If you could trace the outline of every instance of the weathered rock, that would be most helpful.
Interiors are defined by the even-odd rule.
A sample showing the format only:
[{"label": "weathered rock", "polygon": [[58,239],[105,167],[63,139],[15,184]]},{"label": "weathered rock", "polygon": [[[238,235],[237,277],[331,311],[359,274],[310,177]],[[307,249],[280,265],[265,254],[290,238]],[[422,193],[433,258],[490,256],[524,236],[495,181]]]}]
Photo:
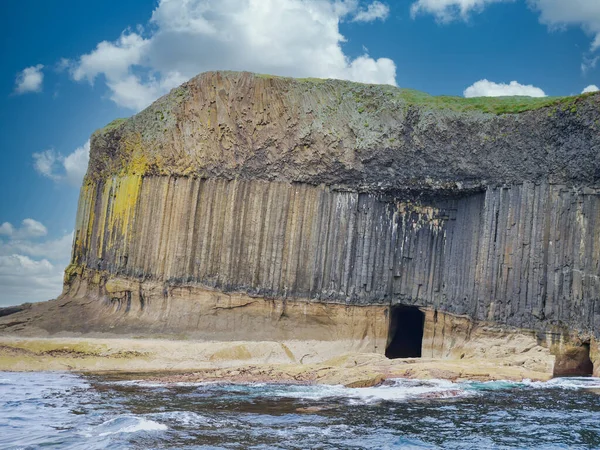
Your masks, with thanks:
[{"label": "weathered rock", "polygon": [[11,315],[20,312],[25,311],[31,308],[31,303],[24,303],[26,304],[19,305],[0,308],[0,317],[3,317]]},{"label": "weathered rock", "polygon": [[557,358],[554,367],[554,376],[585,376],[593,374],[593,364],[590,358],[590,351],[589,344],[584,344],[583,346],[571,347],[561,352]]},{"label": "weathered rock", "polygon": [[[52,332],[62,329],[94,331],[159,330],[215,336],[286,334],[289,327],[299,336],[330,337],[329,328],[340,338],[365,343],[371,351],[384,352],[390,304],[414,305],[427,311],[423,350],[439,356],[465,357],[476,330],[490,326],[490,333],[505,337],[510,334],[562,351],[558,342],[590,342],[592,357],[598,368],[596,341],[600,333],[600,94],[521,105],[519,114],[494,114],[468,100],[426,97],[387,86],[371,86],[332,80],[297,80],[218,71],[197,76],[131,119],[114,123],[93,135],[89,169],[81,191],[72,263],[66,271],[63,300],[82,305],[85,298],[97,304],[82,307],[77,324],[67,312],[62,321],[37,318],[36,326]],[[225,292],[246,300],[216,315],[201,312],[216,308],[213,296]],[[512,99],[491,100],[489,111],[503,111]],[[354,325],[344,329],[350,310]],[[299,312],[286,321],[287,308]],[[338,304],[319,309],[315,304]],[[272,310],[260,305],[273,301]]]}]

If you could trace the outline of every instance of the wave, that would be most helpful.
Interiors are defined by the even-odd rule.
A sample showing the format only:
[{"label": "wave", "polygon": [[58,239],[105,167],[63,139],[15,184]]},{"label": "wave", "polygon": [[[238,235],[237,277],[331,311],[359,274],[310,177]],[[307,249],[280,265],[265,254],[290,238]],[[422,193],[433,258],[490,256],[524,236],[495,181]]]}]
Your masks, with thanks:
[{"label": "wave", "polygon": [[481,382],[466,382],[462,383],[467,389],[480,390],[495,390],[527,388],[540,389],[565,389],[569,390],[592,389],[600,389],[600,378],[590,377],[566,377],[564,378],[554,378],[547,381],[534,381],[527,379],[519,382],[504,380]]},{"label": "wave", "polygon": [[329,386],[325,385],[315,386],[280,386],[271,391],[271,395],[282,397],[310,400],[320,400],[338,398],[347,398],[352,403],[368,403],[384,401],[402,401],[416,399],[431,399],[465,397],[473,394],[459,384],[444,380],[435,380],[389,379],[382,386],[365,388],[347,388],[343,386]]},{"label": "wave", "polygon": [[388,379],[382,386],[366,388],[346,388],[342,386],[292,386],[275,388],[271,395],[283,397],[311,400],[319,400],[335,398],[348,398],[351,402],[366,403],[384,401],[401,401],[425,399],[445,399],[460,398],[478,395],[483,395],[485,391],[516,389],[565,389],[569,390],[590,389],[600,389],[600,378],[579,377],[571,378],[557,378],[546,381],[537,381],[525,380],[518,382],[503,380],[480,382],[467,381],[463,382],[453,382],[446,380],[435,379],[427,380],[399,379]]},{"label": "wave", "polygon": [[158,422],[141,417],[129,416],[120,416],[108,420],[83,433],[87,437],[102,437],[116,434],[125,433],[150,432],[166,431],[168,428],[167,426]]},{"label": "wave", "polygon": [[363,401],[369,402],[384,401],[400,401],[422,399],[445,399],[470,396],[474,395],[459,384],[450,381],[437,379],[427,380],[391,379],[381,386],[368,388],[356,389],[352,389],[351,396],[356,397]]},{"label": "wave", "polygon": [[268,396],[316,401],[328,399],[346,399],[351,403],[369,403],[385,401],[393,401],[398,402],[416,400],[449,399],[483,395],[488,391],[519,389],[600,389],[600,378],[584,377],[573,377],[571,378],[557,378],[546,381],[538,381],[524,380],[519,382],[506,380],[501,380],[481,382],[471,381],[455,382],[439,379],[423,380],[395,378],[386,380],[382,386],[363,388],[349,388],[339,385],[297,385],[261,383],[200,382],[190,383],[185,382],[175,383],[149,383],[142,380],[135,380],[117,383],[143,387],[194,386],[203,389],[225,390],[230,395],[254,397],[261,397]]},{"label": "wave", "polygon": [[148,381],[141,379],[136,380],[110,381],[103,381],[102,384],[117,386],[132,386],[148,388],[180,387],[218,386],[227,384],[244,385],[259,385],[259,383],[236,383],[217,381],[204,381],[192,382],[180,381],[176,382],[172,381]]},{"label": "wave", "polygon": [[182,426],[207,427],[207,426],[214,427],[220,427],[225,425],[219,421],[213,419],[195,412],[189,411],[170,411],[168,412],[155,413],[148,416],[154,418],[171,423],[172,422]]}]

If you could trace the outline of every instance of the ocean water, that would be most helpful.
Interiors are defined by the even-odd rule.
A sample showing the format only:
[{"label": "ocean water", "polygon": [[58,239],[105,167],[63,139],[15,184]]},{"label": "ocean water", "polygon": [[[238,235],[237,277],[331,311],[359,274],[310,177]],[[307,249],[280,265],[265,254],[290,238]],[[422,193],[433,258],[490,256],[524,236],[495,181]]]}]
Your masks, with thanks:
[{"label": "ocean water", "polygon": [[447,381],[389,380],[383,387],[352,389],[335,386],[300,386],[265,384],[244,385],[205,383],[153,384],[140,381],[116,381],[106,378],[60,373],[20,373],[0,372],[0,449],[321,449],[600,449],[600,378],[555,379],[549,382],[522,382],[453,383]]}]

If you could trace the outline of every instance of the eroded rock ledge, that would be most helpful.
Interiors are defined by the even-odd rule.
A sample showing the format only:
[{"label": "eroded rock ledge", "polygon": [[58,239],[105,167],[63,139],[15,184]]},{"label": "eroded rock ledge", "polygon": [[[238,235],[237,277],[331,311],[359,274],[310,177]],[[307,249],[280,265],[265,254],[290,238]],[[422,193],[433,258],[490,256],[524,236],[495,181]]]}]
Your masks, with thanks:
[{"label": "eroded rock ledge", "polygon": [[[469,330],[486,325],[508,334],[531,336],[558,355],[557,372],[572,373],[589,363],[600,371],[597,340],[600,335],[600,190],[600,94],[553,100],[495,99],[488,105],[466,99],[436,98],[387,86],[371,86],[332,80],[299,80],[226,72],[201,74],[130,119],[115,122],[92,136],[90,165],[81,191],[72,262],[66,273],[62,301],[63,320],[40,317],[41,306],[0,319],[0,328],[24,331],[34,325],[47,331],[124,332],[128,330],[191,334],[210,340],[246,333],[246,339],[297,337],[351,342],[350,347],[383,353],[391,338],[393,305],[415,306],[426,313],[422,349],[433,348],[438,356],[464,357],[464,342],[475,339]],[[244,302],[218,309],[213,296],[244,297]],[[441,328],[445,317],[460,318],[470,325]]]}]

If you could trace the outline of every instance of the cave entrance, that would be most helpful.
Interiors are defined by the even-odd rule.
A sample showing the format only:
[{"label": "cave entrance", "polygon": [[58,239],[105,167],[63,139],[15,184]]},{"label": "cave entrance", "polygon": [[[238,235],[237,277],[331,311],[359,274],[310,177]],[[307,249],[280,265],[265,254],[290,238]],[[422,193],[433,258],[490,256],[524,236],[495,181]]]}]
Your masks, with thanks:
[{"label": "cave entrance", "polygon": [[400,305],[391,307],[390,312],[390,322],[388,338],[385,356],[390,359],[416,357],[421,357],[425,314],[418,308],[413,306],[404,306]]},{"label": "cave entrance", "polygon": [[553,377],[560,377],[592,376],[594,368],[593,363],[590,357],[590,343],[584,343],[580,346],[571,348],[556,356]]}]

